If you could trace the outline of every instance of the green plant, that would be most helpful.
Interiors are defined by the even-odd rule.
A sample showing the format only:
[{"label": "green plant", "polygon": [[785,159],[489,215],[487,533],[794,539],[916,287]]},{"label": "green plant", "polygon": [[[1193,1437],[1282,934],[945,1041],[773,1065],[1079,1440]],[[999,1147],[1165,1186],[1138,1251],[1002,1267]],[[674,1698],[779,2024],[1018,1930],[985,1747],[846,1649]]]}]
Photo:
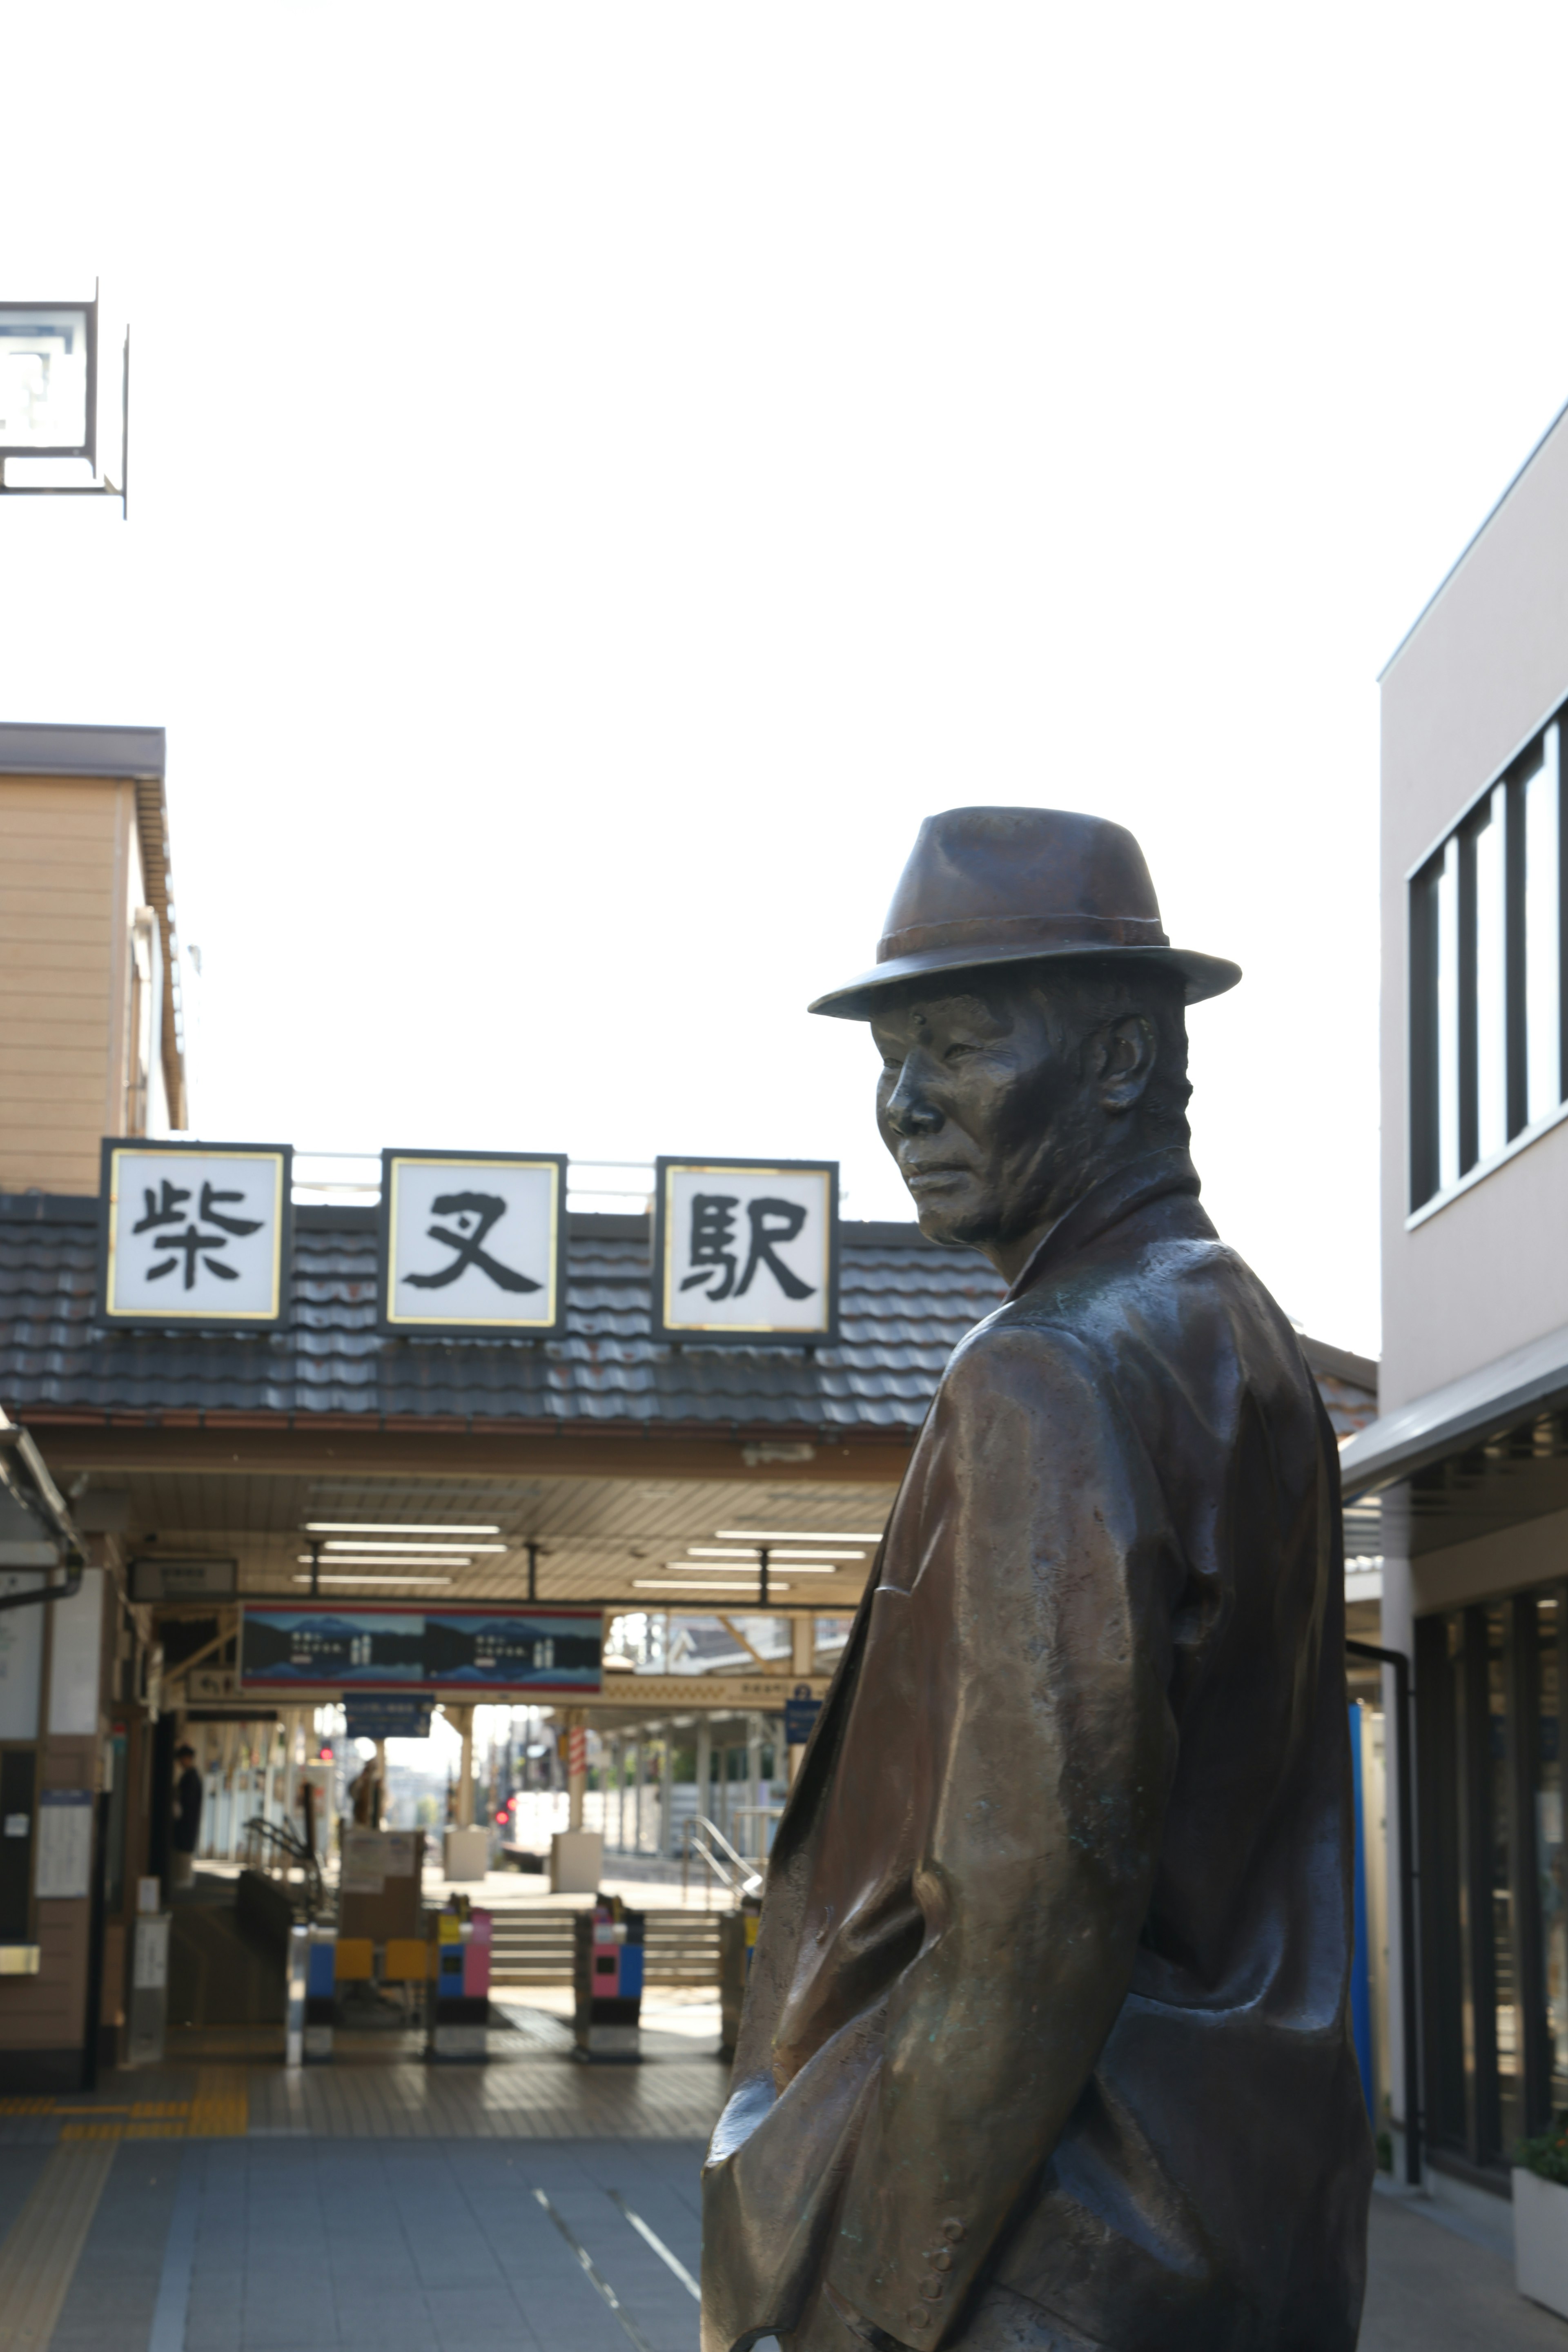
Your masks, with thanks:
[{"label": "green plant", "polygon": [[1516,2162],[1543,2179],[1568,2188],[1568,2108],[1559,2111],[1551,2127],[1545,2132],[1519,2143],[1516,2153]]}]

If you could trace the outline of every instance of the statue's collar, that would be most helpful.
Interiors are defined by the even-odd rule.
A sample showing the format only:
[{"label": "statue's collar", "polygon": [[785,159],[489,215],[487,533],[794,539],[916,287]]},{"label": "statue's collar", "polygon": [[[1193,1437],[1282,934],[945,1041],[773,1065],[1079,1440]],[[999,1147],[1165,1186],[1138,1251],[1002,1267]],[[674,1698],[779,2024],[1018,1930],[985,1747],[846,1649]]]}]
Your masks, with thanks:
[{"label": "statue's collar", "polygon": [[1146,1204],[1167,1194],[1183,1192],[1197,1196],[1201,1183],[1186,1147],[1173,1146],[1143,1154],[1108,1173],[1092,1184],[1045,1234],[1007,1294],[1006,1304],[1022,1297],[1055,1265]]}]

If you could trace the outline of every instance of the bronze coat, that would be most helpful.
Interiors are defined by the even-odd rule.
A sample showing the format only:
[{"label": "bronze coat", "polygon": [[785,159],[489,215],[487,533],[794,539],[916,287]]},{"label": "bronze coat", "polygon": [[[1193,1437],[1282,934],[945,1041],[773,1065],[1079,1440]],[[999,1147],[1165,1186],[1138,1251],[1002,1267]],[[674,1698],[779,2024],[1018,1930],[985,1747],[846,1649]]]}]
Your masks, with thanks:
[{"label": "bronze coat", "polygon": [[1372,2142],[1348,2024],[1352,1832],[1337,1451],[1293,1331],[1253,1275],[1214,1235],[1185,1152],[1162,1151],[1103,1181],[1052,1231],[1006,1301],[956,1349],[912,1456],[855,1628],[777,1835],[730,2098],[704,2168],[703,2352],[728,2352],[775,2329],[801,2352],[855,2345],[845,2310],[908,2344],[1187,2352],[1352,2352],[1360,2316]]}]

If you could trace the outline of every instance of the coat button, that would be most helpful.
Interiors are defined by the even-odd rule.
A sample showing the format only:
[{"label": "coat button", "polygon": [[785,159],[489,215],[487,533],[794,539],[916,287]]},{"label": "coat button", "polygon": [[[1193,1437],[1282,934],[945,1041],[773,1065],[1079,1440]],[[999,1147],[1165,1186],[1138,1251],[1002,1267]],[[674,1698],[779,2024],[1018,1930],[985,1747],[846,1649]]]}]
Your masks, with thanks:
[{"label": "coat button", "polygon": [[939,2300],[944,2291],[944,2281],[936,2277],[928,2277],[921,2282],[920,2292],[928,2301]]},{"label": "coat button", "polygon": [[922,2306],[914,2306],[906,2315],[906,2324],[912,2328],[923,2330],[931,2326],[932,2315],[929,2310]]},{"label": "coat button", "polygon": [[952,2267],[953,2256],[945,2246],[937,2249],[926,2258],[933,2269],[940,2272],[948,2272]]},{"label": "coat button", "polygon": [[941,2225],[941,2235],[951,2244],[962,2242],[967,2233],[963,2221],[955,2217],[949,2217]]}]

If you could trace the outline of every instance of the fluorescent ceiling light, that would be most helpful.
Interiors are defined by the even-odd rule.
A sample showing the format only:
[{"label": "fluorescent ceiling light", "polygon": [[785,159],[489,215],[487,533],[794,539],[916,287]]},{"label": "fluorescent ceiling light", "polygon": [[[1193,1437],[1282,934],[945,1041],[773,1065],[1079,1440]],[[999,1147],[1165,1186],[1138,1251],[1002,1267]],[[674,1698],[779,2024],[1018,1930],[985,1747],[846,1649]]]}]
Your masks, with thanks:
[{"label": "fluorescent ceiling light", "polygon": [[437,1574],[425,1575],[364,1573],[321,1573],[317,1580],[309,1575],[296,1575],[293,1580],[296,1584],[310,1585],[315,1582],[324,1585],[427,1586],[448,1586],[453,1580],[450,1576]]},{"label": "fluorescent ceiling light", "polygon": [[[366,1555],[346,1561],[339,1558],[336,1563],[340,1568],[352,1567],[363,1570],[379,1564],[392,1570],[419,1567],[466,1568],[471,1563],[466,1555],[455,1558],[423,1552],[384,1555],[372,1549]],[[310,1553],[298,1553],[297,1559],[299,1566],[312,1565]]]},{"label": "fluorescent ceiling light", "polygon": [[777,1543],[879,1543],[881,1539],[881,1531],[765,1530],[752,1529],[716,1530],[717,1539],[722,1542]]},{"label": "fluorescent ceiling light", "polygon": [[312,1534],[346,1534],[483,1537],[500,1534],[500,1525],[488,1523],[481,1525],[439,1525],[420,1523],[345,1522],[306,1522],[304,1531]]},{"label": "fluorescent ceiling light", "polygon": [[348,1540],[333,1538],[323,1548],[328,1555],[353,1555],[369,1553],[391,1555],[414,1553],[427,1557],[447,1554],[502,1554],[509,1549],[505,1544],[386,1540]]},{"label": "fluorescent ceiling light", "polygon": [[[669,1569],[686,1570],[707,1577],[720,1577],[732,1576],[737,1572],[734,1565],[700,1561],[686,1559],[668,1560],[662,1564]],[[828,1566],[811,1566],[791,1561],[788,1565],[788,1573],[828,1576],[842,1572]],[[759,1560],[753,1566],[753,1586],[762,1570]]]},{"label": "fluorescent ceiling light", "polygon": [[[751,1579],[743,1582],[705,1578],[701,1580],[690,1579],[634,1579],[634,1590],[674,1591],[712,1592],[739,1592],[755,1598],[757,1591],[756,1579]],[[771,1581],[770,1591],[783,1591],[791,1589],[786,1581]]]},{"label": "fluorescent ceiling light", "polygon": [[[778,1561],[803,1561],[862,1560],[868,1556],[863,1549],[774,1549],[772,1557]],[[744,1551],[693,1544],[688,1547],[689,1555],[693,1560],[753,1559],[761,1557],[755,1546]]]}]

